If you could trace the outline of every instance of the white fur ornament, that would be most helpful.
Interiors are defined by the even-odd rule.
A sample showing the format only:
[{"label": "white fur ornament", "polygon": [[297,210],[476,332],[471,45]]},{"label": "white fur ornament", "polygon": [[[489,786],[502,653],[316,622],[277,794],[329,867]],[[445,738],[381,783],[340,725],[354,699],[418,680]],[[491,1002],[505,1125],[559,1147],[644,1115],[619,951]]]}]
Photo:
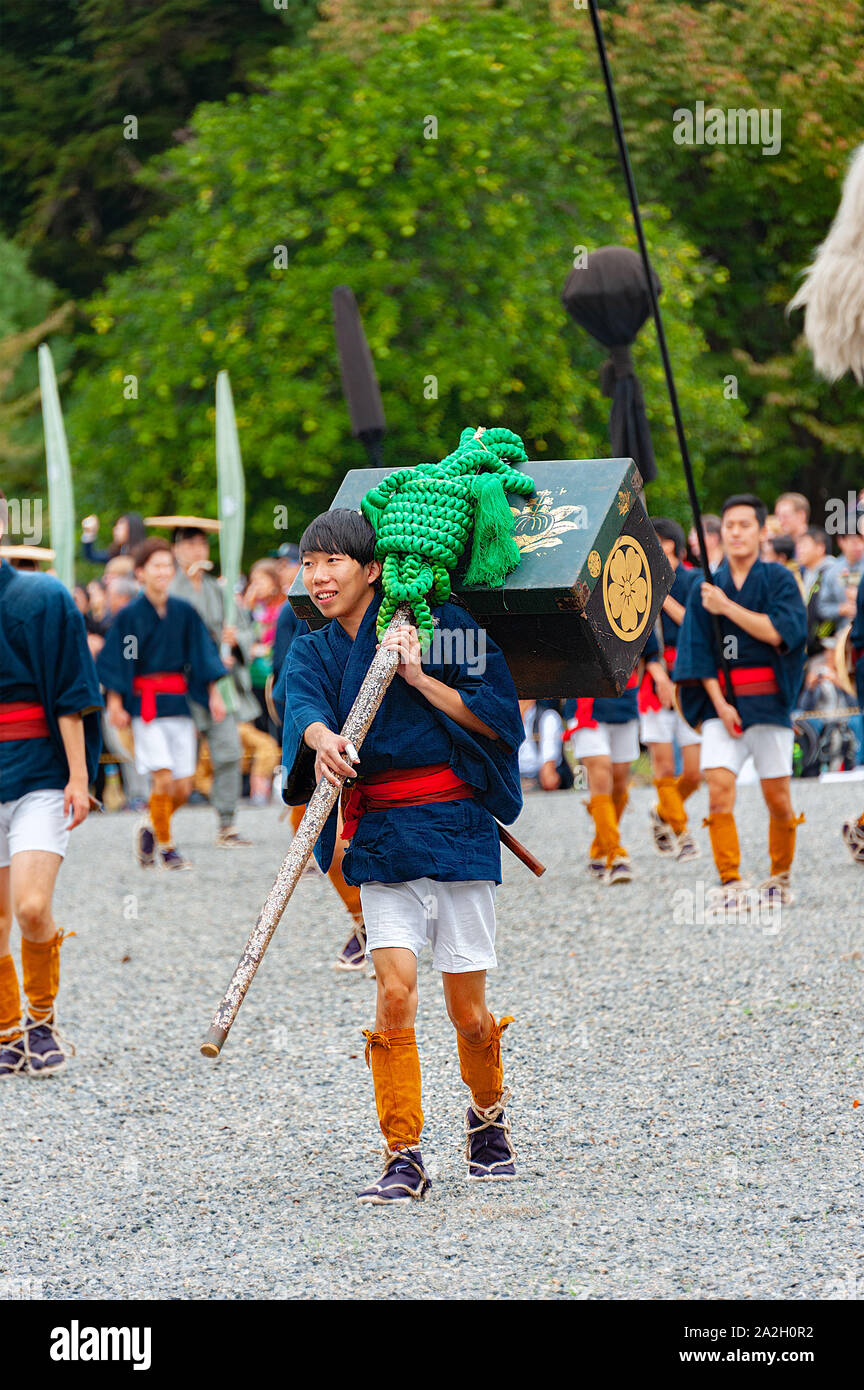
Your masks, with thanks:
[{"label": "white fur ornament", "polygon": [[814,261],[805,273],[805,280],[789,304],[788,310],[805,307],[804,331],[818,373],[833,382],[851,370],[859,383],[864,385],[864,144],[853,155],[845,180],[840,206],[826,238],[817,249]]}]

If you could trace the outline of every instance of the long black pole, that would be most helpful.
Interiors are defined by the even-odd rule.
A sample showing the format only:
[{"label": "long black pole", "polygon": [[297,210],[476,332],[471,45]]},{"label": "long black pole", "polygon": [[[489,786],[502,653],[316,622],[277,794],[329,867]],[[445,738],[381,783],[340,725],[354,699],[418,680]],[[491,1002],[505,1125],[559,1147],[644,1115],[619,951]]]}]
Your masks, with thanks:
[{"label": "long black pole", "polygon": [[[619,153],[623,169],[656,329],[680,452],[682,460],[704,576],[710,582],[711,575],[702,521],[701,508],[696,490],[689,450],[680,411],[676,387],[660,309],[652,274],[636,188],[607,53],[596,0],[589,0],[589,8]],[[730,674],[723,648],[722,632],[718,615],[712,615],[720,665],[726,688],[726,698],[735,706],[735,701]]]}]

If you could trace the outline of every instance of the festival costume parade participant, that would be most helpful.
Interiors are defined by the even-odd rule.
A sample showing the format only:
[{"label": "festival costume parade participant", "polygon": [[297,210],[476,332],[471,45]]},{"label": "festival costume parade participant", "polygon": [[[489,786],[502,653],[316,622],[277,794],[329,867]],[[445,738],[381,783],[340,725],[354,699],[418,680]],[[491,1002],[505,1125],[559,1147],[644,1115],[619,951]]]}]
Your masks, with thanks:
[{"label": "festival costume parade participant", "polygon": [[[691,588],[702,579],[701,571],[686,569],[681,562],[687,550],[683,529],[675,521],[657,517],[652,523],[675,576],[662,608],[661,623],[664,648],[661,662],[658,641],[653,631],[645,649],[646,672],[640,687],[638,700],[641,741],[648,747],[658,802],[650,812],[655,849],[660,853],[684,861],[699,857],[700,851],[689,832],[685,802],[700,783],[699,759],[700,737],[686,723],[674,706],[674,687],[669,674],[674,667],[679,634]],[[674,745],[676,740],[681,751],[683,767],[681,775],[676,777]]]},{"label": "festival costume parade participant", "polygon": [[588,872],[605,886],[632,881],[632,871],[628,854],[620,839],[620,822],[628,802],[631,765],[639,757],[639,726],[637,701],[639,678],[637,665],[622,696],[614,697],[579,698],[565,702],[564,717],[568,727],[563,738],[569,742],[575,758],[585,767],[589,795],[587,810],[593,821],[595,833],[589,852]]},{"label": "festival costume parade participant", "polygon": [[[190,603],[202,619],[217,649],[224,645],[231,653],[222,659],[233,667],[238,657],[242,658],[237,628],[226,626],[223,591],[220,585],[207,571],[211,566],[207,530],[216,530],[219,523],[193,518],[196,523],[179,526],[174,530],[173,546],[177,569],[170,588],[171,594]],[[214,719],[208,706],[190,698],[189,704],[198,734],[207,739],[212,776],[208,796],[220,820],[216,843],[218,847],[228,849],[247,847],[251,841],[240,836],[234,824],[241,788],[241,761],[243,754],[235,711],[227,711],[221,720]],[[241,718],[256,718],[258,713],[257,703],[249,690],[249,707],[238,711]],[[235,705],[242,698],[238,690]]]},{"label": "festival costume parade participant", "polygon": [[[855,665],[856,688],[859,708],[864,709],[864,579],[858,586],[855,617],[849,635],[849,640],[852,646]],[[842,834],[855,862],[864,865],[864,812],[857,822],[846,822],[843,826]]]},{"label": "festival costume parade participant", "polygon": [[157,848],[163,866],[174,871],[191,867],[172,844],[171,815],[187,801],[192,789],[197,757],[197,735],[188,697],[207,707],[217,724],[225,716],[224,703],[215,683],[227,673],[204,623],[190,603],[169,594],[175,570],[170,546],[164,540],[148,539],[135,552],[136,573],[144,592],[117,615],[97,662],[99,676],[106,691],[109,722],[118,729],[132,725],[137,770],[151,778],[150,823],[139,828],[137,835],[137,855],[142,868],[154,865]]},{"label": "festival costume parade participant", "polygon": [[[101,739],[98,713],[102,705],[96,673],[87,645],[84,622],[70,594],[53,576],[18,572],[0,558],[0,1078],[18,1074],[44,1077],[62,1068],[75,1049],[61,1038],[55,1018],[63,934],[52,917],[53,892],[71,831],[85,820],[90,810],[89,784],[97,772]],[[13,913],[20,927],[23,984],[28,1009],[22,1025],[19,981],[9,946]]]},{"label": "festival costume parade participant", "polygon": [[[383,1177],[357,1195],[362,1203],[385,1204],[421,1198],[430,1185],[419,1148],[423,1123],[420,1064],[414,1028],[417,1008],[417,956],[429,940],[435,968],[441,970],[447,1012],[456,1030],[461,1074],[472,1095],[466,1118],[468,1179],[507,1179],[515,1174],[501,1058],[501,1035],[512,1019],[494,1020],[485,1001],[486,971],[496,965],[494,899],[501,878],[500,841],[494,817],[510,823],[522,807],[517,754],[523,727],[513,681],[499,649],[486,637],[483,670],[469,662],[443,661],[434,641],[423,661],[417,628],[405,627],[384,636],[385,645],[399,653],[400,663],[363,745],[360,772],[345,805],[345,878],[359,885],[370,953],[378,979],[375,1027],[364,1032],[386,1155]],[[356,775],[345,739],[337,734],[362,684],[393,607],[392,590],[380,591],[375,531],[360,514],[338,508],[317,518],[300,539],[304,583],[317,608],[332,620],[321,630],[295,638],[285,669],[286,711],[283,763],[292,769],[302,742],[315,751],[315,775],[337,784]],[[452,635],[445,653],[478,650],[458,634],[480,632],[468,614],[452,603],[409,598],[426,637],[435,625]],[[315,848],[321,867],[329,865],[337,827],[334,812]],[[501,435],[516,440],[508,431],[488,431],[493,445]]]},{"label": "festival costume parade participant", "polygon": [[519,701],[523,722],[524,739],[519,751],[519,768],[523,790],[539,788],[544,791],[567,789],[573,786],[573,775],[563,753],[563,740],[564,728],[557,701],[538,701],[528,699]]},{"label": "festival costume parade participant", "polygon": [[[359,886],[346,882],[341,868],[346,846],[341,834],[341,821],[328,874],[331,883],[339,895],[352,921],[351,933],[333,963],[333,968],[349,973],[363,972],[366,968],[366,937]],[[287,656],[295,637],[309,631],[308,624],[295,616],[289,602],[285,602],[281,610],[277,622],[273,653],[276,680],[273,690],[273,704],[280,717],[284,722],[285,690],[285,676]],[[296,833],[305,811],[305,804],[291,807],[291,824]],[[316,872],[310,859],[310,866]]]},{"label": "festival costume parade participant", "polygon": [[[702,725],[701,769],[709,791],[708,829],[725,901],[734,906],[745,884],[740,876],[740,850],[734,814],[737,775],[751,754],[769,813],[770,875],[759,887],[768,902],[792,903],[789,875],[794,856],[796,828],[805,817],[795,817],[790,792],[794,735],[790,716],[801,686],[807,636],[807,611],[794,576],[784,566],[759,559],[760,537],[767,510],[756,496],[745,494],[728,498],[723,507],[722,527],[726,558],[710,583],[702,582],[691,590],[679,640],[673,679],[679,684],[682,712],[692,726]],[[738,710],[726,699],[719,677],[719,658],[711,615],[717,615]]]}]

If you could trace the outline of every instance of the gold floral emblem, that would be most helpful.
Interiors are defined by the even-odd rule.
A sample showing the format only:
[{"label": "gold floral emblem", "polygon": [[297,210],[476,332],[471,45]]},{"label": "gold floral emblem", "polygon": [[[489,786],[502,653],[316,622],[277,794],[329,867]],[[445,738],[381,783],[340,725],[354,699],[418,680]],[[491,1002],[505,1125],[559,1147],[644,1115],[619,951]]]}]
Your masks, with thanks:
[{"label": "gold floral emblem", "polygon": [[588,571],[592,578],[596,579],[600,572],[602,567],[602,562],[599,554],[596,550],[592,550],[589,554],[587,561]]},{"label": "gold floral emblem", "polygon": [[514,517],[514,538],[521,554],[529,553],[542,548],[552,548],[562,544],[561,535],[574,529],[584,529],[586,523],[584,507],[575,505],[552,506],[553,494],[544,489],[529,499],[522,508],[510,507]]},{"label": "gold floral emblem", "polygon": [[622,517],[626,516],[631,509],[632,505],[632,494],[627,490],[623,489],[619,491],[617,500],[619,513]]},{"label": "gold floral emblem", "polygon": [[652,586],[650,569],[644,550],[634,538],[624,535],[617,540],[607,559],[603,573],[602,588],[604,607],[613,632],[625,641],[632,642],[641,636],[647,624],[651,608]]}]

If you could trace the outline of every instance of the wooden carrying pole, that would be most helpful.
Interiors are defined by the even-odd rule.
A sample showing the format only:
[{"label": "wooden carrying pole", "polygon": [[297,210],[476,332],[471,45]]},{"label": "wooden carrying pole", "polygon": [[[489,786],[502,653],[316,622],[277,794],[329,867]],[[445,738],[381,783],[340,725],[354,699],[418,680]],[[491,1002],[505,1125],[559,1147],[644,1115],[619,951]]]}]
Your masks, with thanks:
[{"label": "wooden carrying pole", "polygon": [[[200,1050],[204,1056],[215,1057],[219,1054],[254,976],[313,849],[340,794],[341,788],[322,776],[312,796],[247,943]],[[360,748],[399,664],[398,653],[381,645],[377,650],[363,683],[341,731],[341,735]],[[410,605],[400,604],[388,628],[388,632],[409,625],[412,620]]]},{"label": "wooden carrying pole", "polygon": [[[218,1056],[303,870],[342,789],[322,776],[313,794],[269,893],[200,1049],[203,1055],[212,1058]],[[340,734],[360,749],[399,664],[399,654],[380,645],[377,650],[363,683]],[[538,876],[544,872],[544,866],[507,831],[498,825],[501,841]],[[388,627],[387,632],[412,624],[413,616],[409,604],[400,604]]]}]

